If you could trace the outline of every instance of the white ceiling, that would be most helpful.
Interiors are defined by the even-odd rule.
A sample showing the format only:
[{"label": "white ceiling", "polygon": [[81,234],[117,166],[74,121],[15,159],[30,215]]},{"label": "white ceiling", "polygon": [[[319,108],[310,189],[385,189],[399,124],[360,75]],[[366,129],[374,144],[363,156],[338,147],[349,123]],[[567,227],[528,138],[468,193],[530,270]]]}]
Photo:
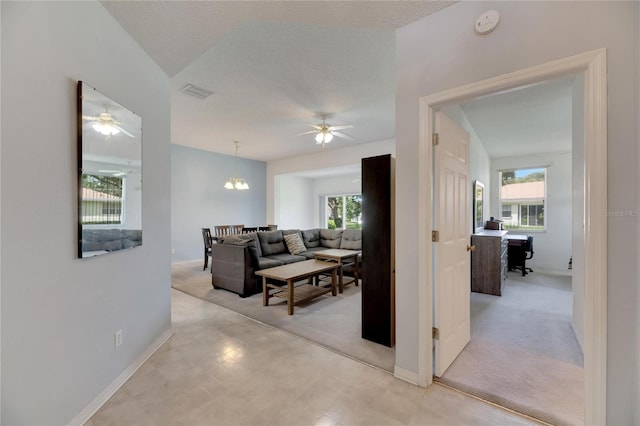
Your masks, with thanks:
[{"label": "white ceiling", "polygon": [[477,99],[460,104],[467,118],[480,138],[490,158],[508,157],[549,152],[571,152],[572,116],[572,87],[573,77],[546,82]]},{"label": "white ceiling", "polygon": [[[240,141],[239,157],[266,161],[296,156],[353,145],[395,138],[395,29],[433,13],[454,2],[384,1],[101,1],[107,9],[171,78],[172,108],[172,143],[232,155],[235,149],[234,140]],[[461,106],[493,158],[537,152],[570,150],[570,82],[563,80],[465,103]],[[295,136],[311,129],[309,123],[319,123],[322,113],[329,114],[329,124],[353,124],[353,128],[344,130],[354,141],[336,138],[324,148],[314,143],[313,135]],[[211,90],[215,93],[202,101],[179,91],[189,83]]]},{"label": "white ceiling", "polygon": [[[172,143],[233,155],[235,139],[240,142],[239,156],[264,161],[313,153],[324,148],[315,144],[313,135],[295,136],[311,129],[307,124],[320,122],[319,114],[330,114],[329,124],[353,124],[353,128],[342,132],[354,138],[352,142],[336,138],[324,150],[395,138],[395,29],[435,12],[454,2],[417,1],[102,1],[105,7],[171,78],[172,100]],[[199,100],[179,92],[188,83],[203,87],[216,93],[205,100]]]}]

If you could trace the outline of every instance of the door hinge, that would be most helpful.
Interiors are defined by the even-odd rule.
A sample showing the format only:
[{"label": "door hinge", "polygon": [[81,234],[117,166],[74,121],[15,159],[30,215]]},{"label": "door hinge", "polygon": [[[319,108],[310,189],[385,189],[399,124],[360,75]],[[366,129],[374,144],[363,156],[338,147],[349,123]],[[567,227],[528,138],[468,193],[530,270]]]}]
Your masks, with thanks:
[{"label": "door hinge", "polygon": [[439,231],[435,230],[433,230],[432,233],[432,242],[439,242]]},{"label": "door hinge", "polygon": [[438,340],[439,338],[439,329],[435,327],[433,327],[432,330],[432,338]]},{"label": "door hinge", "polygon": [[437,146],[439,143],[439,134],[437,133],[433,133],[432,136],[432,144],[433,146]]}]

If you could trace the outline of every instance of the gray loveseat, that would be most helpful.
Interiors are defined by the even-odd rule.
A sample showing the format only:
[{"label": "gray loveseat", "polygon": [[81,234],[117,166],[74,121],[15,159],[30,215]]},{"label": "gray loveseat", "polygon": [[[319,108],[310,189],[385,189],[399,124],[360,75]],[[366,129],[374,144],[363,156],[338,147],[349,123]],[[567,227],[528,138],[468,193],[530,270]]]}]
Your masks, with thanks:
[{"label": "gray loveseat", "polygon": [[82,252],[101,251],[110,252],[135,247],[142,244],[142,230],[114,229],[82,229]]},{"label": "gray loveseat", "polygon": [[[255,271],[259,270],[314,258],[314,252],[335,248],[361,250],[361,230],[333,230],[316,228],[307,230],[281,230],[260,232],[230,236],[212,246],[212,284],[215,289],[222,288],[238,294],[243,298],[262,291],[261,277],[255,275]],[[285,235],[298,233],[301,237],[305,247],[305,251],[293,255],[288,249],[285,240]],[[349,269],[345,266],[344,273],[349,274]]]}]

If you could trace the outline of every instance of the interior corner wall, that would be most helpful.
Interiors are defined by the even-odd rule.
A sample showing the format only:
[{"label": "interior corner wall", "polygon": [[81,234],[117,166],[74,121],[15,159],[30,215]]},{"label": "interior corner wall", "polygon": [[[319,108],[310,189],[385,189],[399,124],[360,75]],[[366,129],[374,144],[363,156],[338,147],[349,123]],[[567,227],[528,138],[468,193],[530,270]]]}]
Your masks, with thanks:
[{"label": "interior corner wall", "polygon": [[172,256],[172,262],[176,262],[203,259],[204,244],[201,229],[222,225],[242,224],[246,226],[266,226],[266,162],[237,158],[238,175],[246,180],[251,189],[242,191],[225,189],[224,184],[235,172],[235,157],[172,144],[171,151],[171,247],[175,252]]},{"label": "interior corner wall", "polygon": [[391,154],[395,156],[395,140],[384,140],[365,144],[360,144],[338,149],[321,149],[316,153],[302,156],[271,161],[267,163],[267,177],[266,181],[267,189],[267,222],[276,224],[279,212],[282,207],[277,205],[276,176],[285,175],[312,170],[319,170],[344,166],[359,165],[362,158],[377,155]]},{"label": "interior corner wall", "polygon": [[[454,105],[443,109],[445,113],[468,132],[470,136],[470,183],[472,184],[477,180],[484,185],[484,194],[483,223],[491,217],[491,198],[489,195],[491,192],[491,160],[481,140],[463,110],[459,105]],[[474,214],[469,216],[470,225],[468,229],[473,230],[473,222]],[[469,193],[473,194],[471,188]]]},{"label": "interior corner wall", "polygon": [[[636,130],[633,92],[635,59],[634,2],[458,2],[396,31],[396,104],[397,198],[396,237],[398,241],[396,257],[396,368],[418,374],[418,317],[418,238],[418,191],[424,189],[418,182],[419,98],[518,70],[606,47],[608,84],[608,139],[607,154],[608,204],[611,209],[630,212],[637,206],[638,156],[631,136]],[[636,405],[634,372],[637,368],[636,345],[632,336],[636,336],[638,307],[637,286],[638,240],[629,236],[636,235],[637,219],[628,215],[608,218],[608,260],[607,367],[607,424],[633,424]],[[494,32],[483,37],[474,33],[474,24],[479,15],[490,9],[496,9],[501,15],[500,24]]]},{"label": "interior corner wall", "polygon": [[[2,425],[67,424],[83,411],[155,342],[171,329],[170,292],[170,80],[99,2],[69,2],[1,2],[2,153],[1,162],[1,245],[2,420]],[[143,246],[86,259],[77,259],[77,175],[76,84],[80,79],[143,117]],[[123,345],[114,349],[114,331],[123,330]]]}]

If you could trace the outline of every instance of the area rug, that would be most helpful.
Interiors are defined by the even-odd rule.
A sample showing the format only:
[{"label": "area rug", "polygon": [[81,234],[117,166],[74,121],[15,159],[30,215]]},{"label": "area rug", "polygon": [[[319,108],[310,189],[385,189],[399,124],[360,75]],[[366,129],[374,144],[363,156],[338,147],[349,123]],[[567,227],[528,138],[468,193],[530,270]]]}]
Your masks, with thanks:
[{"label": "area rug", "polygon": [[241,299],[237,294],[221,289],[213,289],[211,285],[211,274],[202,270],[202,262],[184,262],[172,265],[172,287],[178,290],[198,298],[227,308],[251,318],[289,332],[343,354],[389,372],[393,372],[395,361],[395,350],[391,348],[361,338],[361,287],[352,285],[346,286],[344,292],[334,297],[329,293],[316,298],[305,304],[295,307],[294,315],[290,316],[287,313],[286,301],[276,298],[270,299],[269,306],[262,306],[262,293]]},{"label": "area rug", "polygon": [[583,357],[571,324],[572,295],[571,288],[571,278],[567,276],[556,276],[535,272],[523,277],[517,274],[510,274],[501,297],[477,293],[471,294],[471,341],[440,379],[445,384],[555,425],[584,425],[584,388]]}]

